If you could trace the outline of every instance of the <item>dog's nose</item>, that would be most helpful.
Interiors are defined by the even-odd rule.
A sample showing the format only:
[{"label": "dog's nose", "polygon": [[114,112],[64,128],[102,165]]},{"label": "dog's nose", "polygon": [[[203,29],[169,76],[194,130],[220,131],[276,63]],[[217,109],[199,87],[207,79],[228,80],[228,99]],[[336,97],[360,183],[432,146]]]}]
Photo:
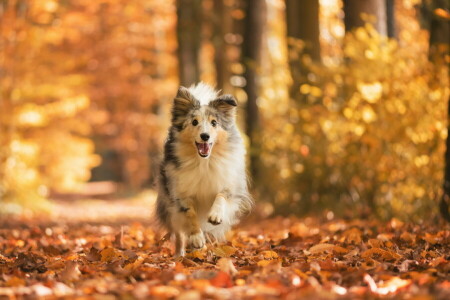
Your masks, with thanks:
[{"label": "dog's nose", "polygon": [[210,137],[210,135],[206,133],[201,133],[200,136],[203,141],[208,141]]}]

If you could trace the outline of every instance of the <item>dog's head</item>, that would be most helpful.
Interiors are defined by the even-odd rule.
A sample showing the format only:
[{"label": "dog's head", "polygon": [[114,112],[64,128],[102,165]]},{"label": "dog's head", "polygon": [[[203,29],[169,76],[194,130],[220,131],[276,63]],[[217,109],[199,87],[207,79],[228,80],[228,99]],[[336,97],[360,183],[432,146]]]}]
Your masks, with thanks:
[{"label": "dog's head", "polygon": [[234,125],[235,119],[235,113],[237,104],[235,98],[230,95],[224,95],[218,96],[218,93],[208,86],[204,84],[189,88],[180,87],[174,101],[172,109],[172,124],[179,133],[179,137],[182,142],[192,145],[200,157],[207,158],[211,155],[214,145],[227,137],[227,131]]}]

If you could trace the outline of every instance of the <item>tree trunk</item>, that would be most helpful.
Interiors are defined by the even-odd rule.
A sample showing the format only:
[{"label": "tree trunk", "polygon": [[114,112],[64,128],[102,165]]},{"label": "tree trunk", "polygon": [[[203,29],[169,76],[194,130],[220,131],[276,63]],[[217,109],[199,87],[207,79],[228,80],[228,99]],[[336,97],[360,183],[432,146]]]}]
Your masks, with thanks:
[{"label": "tree trunk", "polygon": [[[440,211],[443,218],[449,222],[450,222],[450,214],[449,210],[450,202],[450,135],[448,135],[447,138],[446,142],[445,163],[445,171],[443,187],[443,194],[442,198],[440,202]],[[450,120],[450,100],[449,98],[448,109],[448,120]],[[448,132],[450,132],[450,126],[448,126]]]},{"label": "tree trunk", "polygon": [[[445,55],[449,54],[450,31],[449,27],[450,25],[448,20],[442,17],[437,15],[433,11],[431,12],[430,29],[430,35],[429,39],[430,49],[430,59],[436,63],[445,63]],[[450,2],[447,0],[434,0],[432,3],[432,9],[441,9],[448,12],[450,9]]]},{"label": "tree trunk", "polygon": [[225,34],[232,32],[233,20],[231,16],[231,8],[224,0],[214,0],[214,25],[215,29],[213,41],[215,52],[215,57],[214,57],[216,72],[217,88],[225,92],[231,91],[230,76],[231,76],[230,67],[230,62],[228,56],[228,51],[230,46],[225,40]]},{"label": "tree trunk", "polygon": [[199,52],[201,48],[201,34],[202,12],[201,0],[177,0],[177,12],[178,22],[177,26],[178,44],[179,70],[180,84],[184,86],[189,86],[199,81],[200,75]]},{"label": "tree trunk", "polygon": [[386,7],[386,0],[344,0],[344,18],[345,30],[348,32],[355,28],[360,27],[365,25],[366,21],[363,19],[361,14],[366,14],[370,15],[375,16],[376,19],[374,25],[375,29],[382,35],[387,36]]},{"label": "tree trunk", "polygon": [[286,19],[288,36],[303,40],[305,43],[305,53],[309,55],[315,61],[320,61],[320,43],[319,36],[320,38],[319,21],[319,0],[305,0],[301,1],[295,0],[286,0]]},{"label": "tree trunk", "polygon": [[[442,17],[435,15],[433,11],[431,14],[430,33],[429,44],[430,42],[429,58],[436,66],[448,64],[445,60],[446,55],[449,55],[450,34],[449,21]],[[440,211],[443,218],[450,222],[450,214],[449,209],[450,203],[450,133],[446,139],[445,168],[443,190],[443,195],[440,204]],[[450,7],[450,3],[445,0],[434,0],[431,8],[435,9],[439,8],[449,12]],[[450,132],[450,98],[449,97],[448,110],[448,123],[449,121],[448,130]]]},{"label": "tree trunk", "polygon": [[395,11],[395,0],[386,0],[386,8],[387,28],[387,36],[390,38],[397,38],[396,26]]},{"label": "tree trunk", "polygon": [[247,0],[246,15],[244,33],[244,40],[242,48],[242,56],[246,69],[244,74],[246,81],[245,89],[247,96],[246,119],[246,131],[250,141],[250,165],[252,174],[255,176],[257,172],[258,151],[259,147],[258,139],[259,121],[259,115],[257,101],[259,86],[257,70],[261,60],[261,50],[263,42],[263,36],[265,21],[265,0]]}]

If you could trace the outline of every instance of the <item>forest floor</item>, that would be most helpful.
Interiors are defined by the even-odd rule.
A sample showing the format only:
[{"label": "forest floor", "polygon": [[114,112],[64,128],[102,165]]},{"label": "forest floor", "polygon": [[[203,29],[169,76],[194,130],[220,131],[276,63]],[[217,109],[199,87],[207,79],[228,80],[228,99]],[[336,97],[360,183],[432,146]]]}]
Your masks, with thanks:
[{"label": "forest floor", "polygon": [[227,244],[210,244],[203,249],[191,252],[184,258],[173,258],[173,244],[164,238],[151,221],[151,205],[150,201],[102,200],[56,202],[53,216],[0,219],[0,299],[43,298],[113,299],[118,297],[128,299],[165,298],[186,300],[203,299],[296,299],[365,298],[450,299],[450,230],[448,224],[407,224],[394,219],[383,223],[379,221],[307,218],[302,219],[277,217],[256,221],[252,218],[229,233]]}]

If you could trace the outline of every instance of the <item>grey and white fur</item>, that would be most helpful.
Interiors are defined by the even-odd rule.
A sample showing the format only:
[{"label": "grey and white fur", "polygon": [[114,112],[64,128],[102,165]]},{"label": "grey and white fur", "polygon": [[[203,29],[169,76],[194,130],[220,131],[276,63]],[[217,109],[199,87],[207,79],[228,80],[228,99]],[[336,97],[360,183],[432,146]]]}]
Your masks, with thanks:
[{"label": "grey and white fur", "polygon": [[217,241],[223,241],[231,226],[237,223],[242,216],[248,214],[251,209],[253,202],[248,190],[245,159],[246,151],[242,138],[236,125],[236,113],[237,103],[234,97],[230,95],[221,95],[210,86],[204,83],[200,83],[189,88],[180,87],[173,102],[172,113],[172,122],[164,148],[164,157],[160,170],[159,189],[156,212],[158,220],[176,239],[176,256],[184,256],[186,247],[197,248],[202,248],[206,242],[205,235]]}]

